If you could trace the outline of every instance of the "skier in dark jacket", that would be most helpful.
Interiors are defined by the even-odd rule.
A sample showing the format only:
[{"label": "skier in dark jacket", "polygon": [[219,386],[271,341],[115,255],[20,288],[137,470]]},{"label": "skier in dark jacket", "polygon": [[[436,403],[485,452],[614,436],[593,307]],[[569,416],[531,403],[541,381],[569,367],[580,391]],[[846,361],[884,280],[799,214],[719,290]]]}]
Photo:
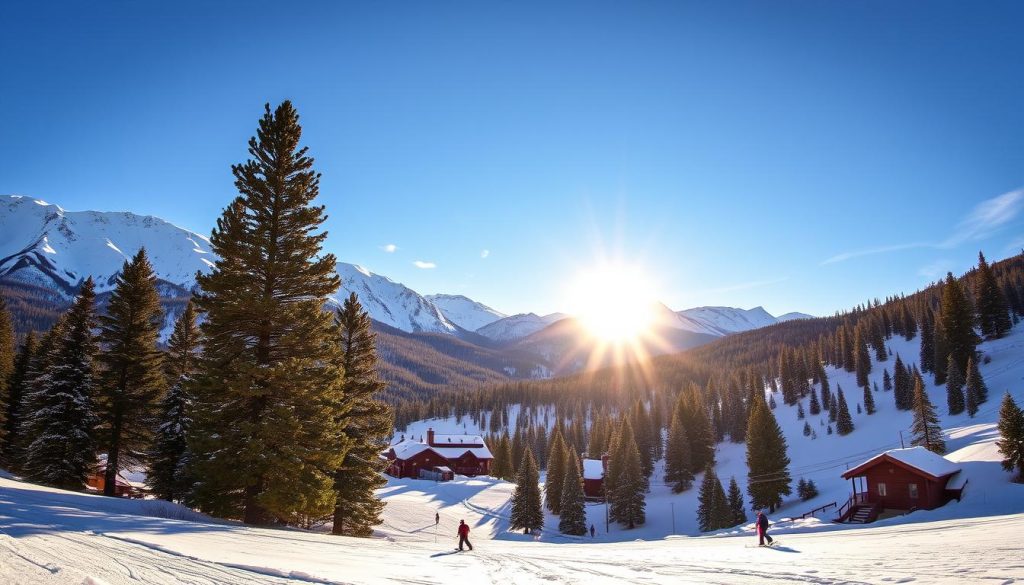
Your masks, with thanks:
[{"label": "skier in dark jacket", "polygon": [[459,542],[458,550],[463,550],[463,544],[469,547],[468,548],[471,552],[473,549],[473,545],[469,542],[468,537],[470,531],[469,526],[465,524],[464,520],[460,520],[460,524],[458,528]]},{"label": "skier in dark jacket", "polygon": [[769,522],[767,517],[760,509],[757,514],[756,526],[759,538],[759,545],[764,547],[766,538],[769,546],[774,542],[771,536],[766,533],[769,527]]}]

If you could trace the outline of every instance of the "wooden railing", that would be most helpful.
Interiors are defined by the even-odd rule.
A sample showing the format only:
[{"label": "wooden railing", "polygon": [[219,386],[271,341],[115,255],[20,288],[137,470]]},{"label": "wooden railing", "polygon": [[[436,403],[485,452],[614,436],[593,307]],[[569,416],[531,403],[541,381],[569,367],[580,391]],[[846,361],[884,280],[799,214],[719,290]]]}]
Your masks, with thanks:
[{"label": "wooden railing", "polygon": [[804,519],[810,516],[814,516],[817,512],[821,512],[826,510],[831,507],[836,507],[837,503],[835,501],[805,513],[799,518]]},{"label": "wooden railing", "polygon": [[851,512],[853,507],[859,504],[866,503],[867,501],[867,492],[860,492],[855,494],[844,503],[843,506],[838,509],[837,521],[842,522],[850,511]]}]

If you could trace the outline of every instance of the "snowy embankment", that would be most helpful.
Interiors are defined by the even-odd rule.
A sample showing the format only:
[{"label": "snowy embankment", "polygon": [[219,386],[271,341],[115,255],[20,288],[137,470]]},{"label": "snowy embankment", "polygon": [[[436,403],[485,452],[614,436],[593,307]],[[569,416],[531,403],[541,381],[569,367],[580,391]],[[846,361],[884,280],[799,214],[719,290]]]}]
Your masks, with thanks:
[{"label": "snowy embankment", "polygon": [[[952,460],[959,462],[970,479],[962,501],[930,512],[918,512],[865,526],[841,526],[828,522],[833,512],[798,521],[780,520],[848,496],[849,483],[838,477],[842,471],[882,450],[899,446],[898,430],[910,426],[910,414],[894,410],[891,393],[877,393],[878,414],[856,414],[859,393],[850,374],[829,369],[831,384],[844,386],[857,430],[847,437],[825,434],[812,418],[818,439],[804,437],[794,408],[780,405],[776,413],[789,441],[793,476],[816,480],[822,495],[806,503],[791,497],[773,519],[780,546],[769,549],[748,548],[755,542],[749,525],[698,538],[695,524],[696,489],[674,496],[655,474],[647,503],[648,524],[634,530],[604,529],[604,505],[588,505],[588,518],[599,530],[595,539],[558,536],[556,517],[548,515],[544,533],[537,540],[506,530],[511,484],[487,478],[463,478],[447,483],[392,479],[379,493],[388,504],[376,539],[352,539],[294,530],[257,529],[212,520],[170,503],[115,499],[38,487],[0,475],[0,584],[98,584],[185,583],[189,584],[310,583],[530,583],[546,581],[595,584],[633,582],[670,583],[756,583],[790,581],[814,583],[1010,583],[1024,580],[1024,557],[1019,540],[1024,521],[1024,486],[1010,483],[1010,475],[999,468],[995,427],[1000,397],[1006,389],[1024,403],[1024,326],[1018,326],[1010,337],[981,346],[991,362],[982,366],[991,397],[973,420],[965,415],[941,418]],[[725,443],[717,451],[719,475],[746,484],[744,446]],[[455,528],[461,518],[471,525],[474,553],[454,553]],[[917,360],[918,342],[895,339],[890,346],[910,364]],[[430,425],[440,432],[463,430],[453,421],[422,421],[408,431],[417,436]],[[945,410],[945,389],[931,387],[930,393],[940,412]],[[877,381],[891,361],[877,364],[871,378]]]}]

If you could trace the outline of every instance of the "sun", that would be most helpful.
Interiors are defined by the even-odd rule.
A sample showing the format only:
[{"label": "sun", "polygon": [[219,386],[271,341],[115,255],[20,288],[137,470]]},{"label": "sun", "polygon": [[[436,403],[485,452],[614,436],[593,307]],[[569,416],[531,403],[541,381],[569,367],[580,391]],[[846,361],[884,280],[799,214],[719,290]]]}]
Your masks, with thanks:
[{"label": "sun", "polygon": [[615,264],[606,264],[582,272],[577,276],[571,289],[571,311],[591,335],[608,344],[628,344],[636,341],[649,331],[655,319],[653,288],[649,280],[638,267]]}]

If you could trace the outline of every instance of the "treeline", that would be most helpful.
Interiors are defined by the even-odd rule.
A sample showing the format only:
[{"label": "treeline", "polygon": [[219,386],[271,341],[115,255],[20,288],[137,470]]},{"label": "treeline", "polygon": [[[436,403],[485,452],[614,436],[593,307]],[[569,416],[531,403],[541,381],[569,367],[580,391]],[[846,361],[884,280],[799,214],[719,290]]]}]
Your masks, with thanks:
[{"label": "treeline", "polygon": [[301,129],[293,106],[286,101],[273,111],[268,106],[249,145],[250,160],[233,168],[239,195],[224,211],[210,240],[218,261],[211,273],[197,277],[202,292],[181,309],[166,352],[156,344],[163,319],[155,276],[143,249],[124,265],[103,312],[98,311],[92,280],[85,280],[71,306],[41,338],[31,332],[16,350],[10,313],[0,303],[0,455],[3,465],[38,483],[79,490],[101,462],[105,468],[104,494],[115,495],[117,473],[128,468],[145,467],[151,493],[220,516],[257,524],[311,525],[332,521],[334,534],[369,536],[383,508],[373,491],[383,484],[379,454],[392,434],[391,409],[378,398],[385,384],[379,378],[371,321],[353,293],[336,312],[323,311],[322,299],[339,287],[334,256],[322,252],[324,207],[313,205],[320,181],[304,148],[299,147]]}]

